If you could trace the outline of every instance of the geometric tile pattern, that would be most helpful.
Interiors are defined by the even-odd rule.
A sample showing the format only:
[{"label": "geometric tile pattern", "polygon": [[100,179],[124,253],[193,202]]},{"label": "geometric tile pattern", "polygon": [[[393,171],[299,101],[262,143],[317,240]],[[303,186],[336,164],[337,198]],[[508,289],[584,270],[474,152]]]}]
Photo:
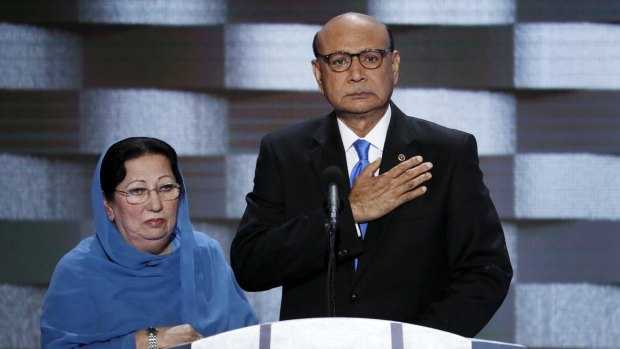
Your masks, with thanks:
[{"label": "geometric tile pattern", "polygon": [[225,33],[225,83],[227,88],[234,88],[254,90],[298,90],[315,91],[316,84],[310,65],[313,55],[311,43],[316,32],[320,29],[319,25],[262,24],[240,24],[227,26]]},{"label": "geometric tile pattern", "polygon": [[3,199],[0,203],[0,219],[29,220],[77,219],[86,217],[81,200],[73,199],[83,196],[86,188],[88,188],[79,163],[29,156],[21,156],[6,154],[0,154],[0,161],[3,165],[0,169],[0,186],[3,190]]},{"label": "geometric tile pattern", "polygon": [[252,190],[254,173],[254,168],[258,157],[254,154],[240,154],[236,155],[231,155],[226,157],[226,211],[227,217],[233,218],[237,217],[241,217],[246,207],[245,196],[248,192]]},{"label": "geometric tile pattern", "polygon": [[597,219],[620,220],[620,157],[607,155],[577,154],[525,154],[516,156],[515,165],[515,173],[519,174],[515,179],[515,192],[516,214],[517,218],[542,219]]},{"label": "geometric tile pattern", "polygon": [[2,42],[2,50],[0,50],[0,64],[3,68],[0,77],[0,87],[12,89],[72,89],[79,88],[81,83],[81,51],[80,40],[77,35],[59,30],[52,30],[29,25],[18,25],[6,23],[0,23],[0,42]]},{"label": "geometric tile pattern", "polygon": [[104,0],[98,1],[78,0],[79,19],[83,22],[104,23],[146,24],[173,25],[200,25],[219,24],[224,22],[226,17],[226,1],[222,0],[216,1],[184,0],[138,0],[134,1],[114,0]]},{"label": "geometric tile pattern", "polygon": [[228,143],[227,112],[227,104],[225,100],[202,93],[162,90],[110,89],[91,89],[80,93],[80,138],[81,152],[94,153],[116,140],[133,135],[151,136],[164,139],[174,147],[180,155],[203,156],[224,154]]},{"label": "geometric tile pattern", "polygon": [[557,88],[600,89],[620,89],[620,66],[617,61],[620,54],[620,26],[609,24],[577,23],[530,23],[515,25],[515,87],[520,88],[544,89]]},{"label": "geometric tile pattern", "polygon": [[395,89],[393,99],[399,107],[408,110],[414,110],[419,117],[453,128],[459,129],[473,134],[478,139],[478,151],[481,156],[490,156],[513,155],[516,149],[516,100],[513,95],[503,93],[483,91],[470,91],[439,89],[411,89]]},{"label": "geometric tile pattern", "polygon": [[[190,198],[190,212],[195,228],[219,239],[226,254],[245,205],[245,195],[251,188],[259,141],[265,133],[330,112],[330,107],[318,92],[311,68],[311,41],[317,29],[330,17],[348,11],[366,12],[391,26],[401,58],[400,76],[393,98],[405,113],[475,134],[485,179],[502,220],[515,273],[509,297],[479,337],[543,348],[619,348],[620,268],[616,257],[620,242],[620,1],[602,0],[484,0],[478,1],[386,0],[316,0],[312,2],[224,0],[9,0],[0,2],[0,164],[0,265],[0,347],[38,348],[38,318],[43,295],[56,261],[81,239],[92,234],[89,187],[99,153],[113,140],[132,135],[152,135],[168,141],[178,150]],[[278,319],[280,288],[248,295],[263,322]]]},{"label": "geometric tile pattern", "polygon": [[0,318],[0,348],[38,348],[40,336],[39,329],[39,321],[45,293],[45,288],[35,287],[24,287],[8,285],[0,285],[0,308],[2,311]]},{"label": "geometric tile pattern", "polygon": [[543,284],[529,284],[517,285],[516,289],[517,299],[517,341],[529,347],[558,348],[620,348],[620,328],[618,324],[620,317],[620,291],[617,287],[610,285],[572,284],[562,284],[547,283]]},{"label": "geometric tile pattern", "polygon": [[515,15],[515,0],[486,0],[470,2],[455,0],[438,1],[428,0],[413,1],[401,0],[369,0],[368,5],[368,13],[385,23],[420,25],[428,24],[443,25],[497,25],[514,23]]}]

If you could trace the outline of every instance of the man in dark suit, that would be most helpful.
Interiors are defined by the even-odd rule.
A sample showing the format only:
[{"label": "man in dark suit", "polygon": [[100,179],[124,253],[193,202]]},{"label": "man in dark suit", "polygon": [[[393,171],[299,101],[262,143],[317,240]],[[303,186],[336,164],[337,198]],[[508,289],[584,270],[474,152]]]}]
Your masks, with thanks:
[{"label": "man in dark suit", "polygon": [[247,291],[260,291],[283,285],[281,319],[328,316],[327,305],[328,235],[325,231],[326,213],[324,209],[327,191],[320,178],[325,168],[335,165],[351,177],[366,150],[358,150],[357,139],[367,141],[369,165],[355,178],[352,186],[343,188],[342,203],[336,239],[337,257],[335,299],[335,316],[375,318],[418,324],[472,337],[482,329],[502,303],[508,291],[512,273],[502,228],[479,167],[476,141],[472,135],[405,115],[389,100],[398,77],[400,54],[394,49],[391,31],[373,18],[362,14],[348,13],[333,18],[316,34],[314,46],[316,58],[311,64],[320,90],[334,109],[330,115],[271,133],[263,138],[257,162],[253,190],[247,197],[247,206],[231,248],[231,263],[239,283]]}]

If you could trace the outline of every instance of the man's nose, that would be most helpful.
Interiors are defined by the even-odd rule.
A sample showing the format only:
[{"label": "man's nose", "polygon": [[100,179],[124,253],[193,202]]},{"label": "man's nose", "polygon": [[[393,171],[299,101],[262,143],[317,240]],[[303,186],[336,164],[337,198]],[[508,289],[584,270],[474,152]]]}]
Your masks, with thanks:
[{"label": "man's nose", "polygon": [[361,81],[365,80],[366,72],[366,68],[362,66],[359,55],[351,58],[351,66],[349,67],[350,81],[358,82]]}]

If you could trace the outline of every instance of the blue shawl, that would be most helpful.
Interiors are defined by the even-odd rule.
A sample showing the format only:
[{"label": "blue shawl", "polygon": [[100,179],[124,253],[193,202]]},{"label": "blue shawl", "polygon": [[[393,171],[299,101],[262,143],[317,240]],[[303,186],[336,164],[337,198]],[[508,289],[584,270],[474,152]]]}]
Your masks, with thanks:
[{"label": "blue shawl", "polygon": [[171,326],[188,323],[203,336],[207,336],[257,323],[257,317],[237,283],[218,242],[202,233],[193,231],[189,216],[187,193],[183,190],[180,195],[175,229],[175,250],[168,254],[157,255],[141,252],[126,242],[113,222],[109,221],[103,205],[99,174],[104,153],[100,158],[92,181],[91,192],[96,234],[83,240],[60,260],[54,271],[46,297],[41,318],[41,348],[68,348],[86,345],[91,348],[135,348],[134,332],[152,326]]}]

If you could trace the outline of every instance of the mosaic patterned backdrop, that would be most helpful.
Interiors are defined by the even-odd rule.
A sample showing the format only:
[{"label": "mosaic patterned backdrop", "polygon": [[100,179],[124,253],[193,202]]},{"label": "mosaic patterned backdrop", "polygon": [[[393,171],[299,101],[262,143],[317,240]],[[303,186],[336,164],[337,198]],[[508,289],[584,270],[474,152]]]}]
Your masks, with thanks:
[{"label": "mosaic patterned backdrop", "polygon": [[[165,139],[179,151],[189,187],[191,211],[196,228],[219,239],[227,251],[244,206],[244,195],[250,190],[260,137],[270,131],[328,112],[330,108],[318,92],[311,71],[311,38],[325,21],[341,12],[354,11],[371,14],[392,27],[401,57],[401,79],[392,99],[407,113],[473,133],[478,139],[482,167],[505,228],[516,273],[508,299],[478,338],[520,343],[532,348],[620,348],[620,144],[620,1],[612,0],[320,0],[310,1],[268,0],[3,0],[0,4],[0,296],[0,348],[37,348],[39,340],[38,318],[50,275],[58,259],[81,239],[93,234],[88,186],[98,155],[109,142],[124,136],[149,135]],[[277,321],[280,291],[248,294],[263,322]]]}]

